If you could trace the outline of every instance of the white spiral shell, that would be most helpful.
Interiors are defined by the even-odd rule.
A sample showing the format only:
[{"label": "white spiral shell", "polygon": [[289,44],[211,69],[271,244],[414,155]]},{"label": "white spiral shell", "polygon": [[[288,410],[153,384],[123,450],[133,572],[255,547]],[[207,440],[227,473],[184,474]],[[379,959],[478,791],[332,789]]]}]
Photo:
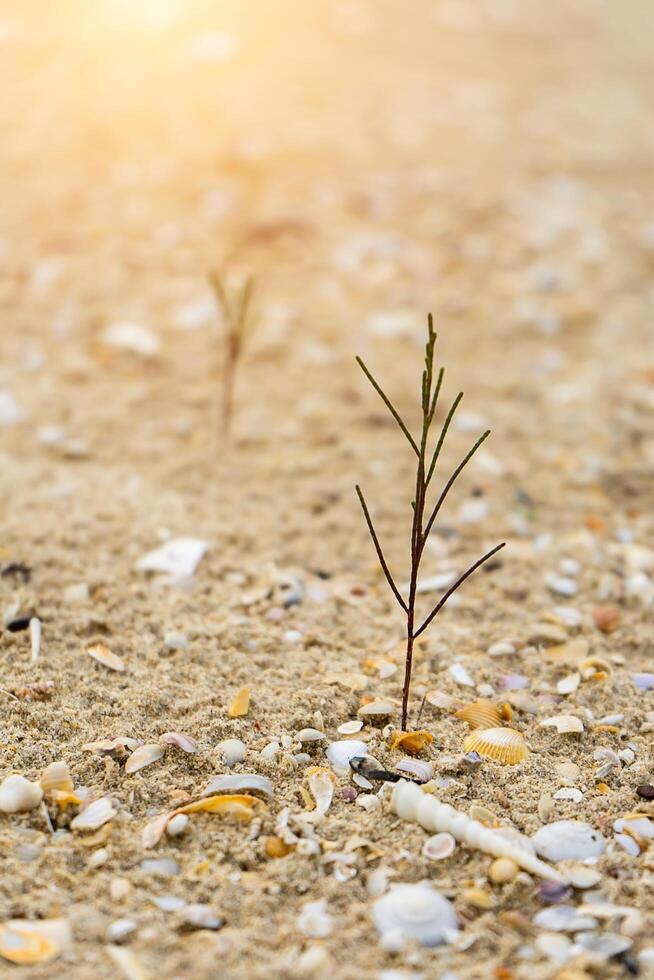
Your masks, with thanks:
[{"label": "white spiral shell", "polygon": [[391,811],[404,820],[418,823],[431,834],[448,832],[458,841],[495,857],[505,857],[514,861],[518,866],[531,873],[556,882],[565,883],[565,877],[519,844],[511,841],[496,831],[488,828],[447,804],[441,803],[436,797],[426,794],[415,784],[401,781],[396,784],[392,793],[390,805]]}]

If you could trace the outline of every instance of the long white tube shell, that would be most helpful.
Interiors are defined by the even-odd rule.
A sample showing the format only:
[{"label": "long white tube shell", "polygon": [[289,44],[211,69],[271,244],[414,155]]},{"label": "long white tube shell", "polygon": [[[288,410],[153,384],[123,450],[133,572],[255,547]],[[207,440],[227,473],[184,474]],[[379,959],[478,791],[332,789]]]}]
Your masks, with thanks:
[{"label": "long white tube shell", "polygon": [[495,857],[506,857],[525,870],[540,877],[561,883],[566,883],[565,877],[529,851],[493,830],[488,828],[447,804],[443,804],[435,796],[424,793],[418,785],[400,780],[393,789],[390,804],[391,811],[404,820],[417,823],[431,834],[443,832],[450,832],[457,841]]}]

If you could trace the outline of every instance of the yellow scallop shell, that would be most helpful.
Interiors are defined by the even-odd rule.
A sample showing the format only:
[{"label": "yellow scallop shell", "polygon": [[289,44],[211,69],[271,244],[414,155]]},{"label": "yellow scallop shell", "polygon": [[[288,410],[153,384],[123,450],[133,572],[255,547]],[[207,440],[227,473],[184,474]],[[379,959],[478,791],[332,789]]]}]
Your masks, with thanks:
[{"label": "yellow scallop shell", "polygon": [[530,754],[521,733],[510,728],[502,727],[494,727],[471,732],[464,740],[463,747],[465,752],[476,752],[484,758],[488,758],[500,763],[511,765],[524,761]]},{"label": "yellow scallop shell", "polygon": [[407,732],[396,731],[392,733],[391,742],[391,749],[400,748],[412,755],[416,755],[427,745],[433,741],[433,737],[428,731],[420,730],[421,731]]},{"label": "yellow scallop shell", "polygon": [[501,726],[502,722],[502,715],[498,707],[489,700],[485,699],[478,699],[455,712],[455,716],[467,722],[472,730],[493,728]]}]

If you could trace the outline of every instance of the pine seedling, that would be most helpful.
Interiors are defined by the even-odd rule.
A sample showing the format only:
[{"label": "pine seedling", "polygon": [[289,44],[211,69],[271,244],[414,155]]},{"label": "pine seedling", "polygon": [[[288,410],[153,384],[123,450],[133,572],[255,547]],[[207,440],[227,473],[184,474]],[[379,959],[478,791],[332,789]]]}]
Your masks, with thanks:
[{"label": "pine seedling", "polygon": [[237,291],[229,291],[222,275],[218,272],[214,272],[208,278],[221,313],[223,328],[223,363],[220,414],[220,427],[224,442],[228,442],[234,413],[235,382],[245,345],[253,333],[256,323],[251,307],[254,293],[255,281],[252,276],[248,277]]},{"label": "pine seedling", "polygon": [[430,435],[444,376],[444,368],[434,377],[434,355],[436,338],[431,313],[428,318],[428,335],[425,351],[425,366],[422,373],[421,392],[422,425],[418,440],[414,438],[396,408],[360,357],[356,358],[358,364],[388,409],[407,441],[417,460],[415,490],[412,502],[412,523],[410,549],[410,574],[407,599],[402,595],[387,564],[361,488],[357,485],[356,490],[380,565],[390,588],[406,617],[406,651],[404,680],[402,692],[402,731],[406,730],[411,681],[414,642],[427,629],[451,596],[477,569],[504,547],[506,542],[498,544],[467,568],[444,593],[421,623],[416,619],[416,602],[419,571],[426,544],[435,522],[450,490],[466,465],[490,434],[490,429],[483,433],[451,474],[433,505],[428,507],[428,492],[444,442],[456,411],[463,396],[461,391],[455,398],[445,418],[433,448],[429,449]]}]

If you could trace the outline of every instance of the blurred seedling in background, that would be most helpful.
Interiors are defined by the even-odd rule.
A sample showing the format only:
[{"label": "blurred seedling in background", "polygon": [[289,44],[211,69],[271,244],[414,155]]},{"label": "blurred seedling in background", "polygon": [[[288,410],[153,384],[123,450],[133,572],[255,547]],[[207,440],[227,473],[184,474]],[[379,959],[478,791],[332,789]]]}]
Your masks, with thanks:
[{"label": "blurred seedling in background", "polygon": [[223,441],[229,443],[234,411],[236,379],[246,344],[251,338],[258,323],[252,309],[255,286],[255,278],[249,275],[238,287],[233,287],[224,274],[216,271],[209,275],[209,281],[213,291],[220,311],[223,341],[221,395],[219,426]]},{"label": "blurred seedling in background", "polygon": [[449,477],[431,510],[427,506],[428,491],[448,430],[463,395],[461,391],[455,398],[446,416],[433,449],[428,448],[430,431],[435,415],[444,375],[443,367],[434,380],[434,354],[436,337],[431,313],[428,318],[428,335],[425,351],[425,366],[422,373],[421,394],[422,425],[419,439],[415,440],[397,410],[360,357],[355,358],[364,373],[392,415],[416,456],[417,462],[415,494],[411,504],[413,513],[410,548],[411,566],[407,600],[401,594],[388,567],[364,497],[359,484],[356,489],[381,567],[392,592],[406,616],[406,648],[405,671],[402,695],[402,730],[406,732],[411,679],[414,642],[428,627],[450,597],[472,573],[505,546],[505,542],[497,545],[468,567],[444,593],[430,612],[418,626],[416,619],[416,601],[419,570],[425,547],[435,521],[450,490],[466,465],[489,435],[490,429],[483,433]]}]

